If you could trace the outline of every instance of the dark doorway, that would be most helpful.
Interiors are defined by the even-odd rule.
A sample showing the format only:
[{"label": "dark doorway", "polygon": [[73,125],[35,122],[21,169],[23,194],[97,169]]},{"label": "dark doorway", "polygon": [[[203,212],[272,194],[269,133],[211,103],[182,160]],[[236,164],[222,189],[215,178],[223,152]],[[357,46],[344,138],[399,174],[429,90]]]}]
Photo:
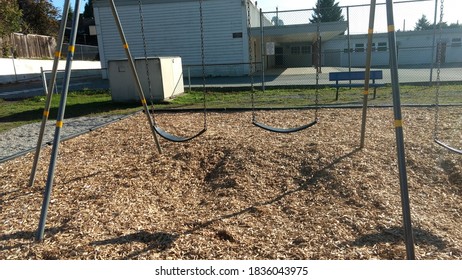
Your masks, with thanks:
[{"label": "dark doorway", "polygon": [[282,66],[284,65],[283,52],[283,47],[275,47],[275,66],[278,67]]},{"label": "dark doorway", "polygon": [[445,63],[446,55],[446,50],[447,44],[444,42],[440,43],[438,43],[437,48],[436,59],[436,63],[441,62],[439,63],[443,64]]}]

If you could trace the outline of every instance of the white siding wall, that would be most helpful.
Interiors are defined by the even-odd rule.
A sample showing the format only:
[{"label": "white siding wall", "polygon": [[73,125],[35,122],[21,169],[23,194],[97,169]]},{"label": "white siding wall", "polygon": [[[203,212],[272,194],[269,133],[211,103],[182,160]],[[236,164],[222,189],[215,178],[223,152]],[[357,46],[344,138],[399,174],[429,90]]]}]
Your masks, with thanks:
[{"label": "white siding wall", "polygon": [[[154,4],[144,3],[143,8],[144,24],[145,28],[144,32],[147,40],[147,56],[181,56],[184,65],[190,65],[201,64],[201,45],[199,7],[199,1],[185,1]],[[242,63],[248,61],[246,22],[245,16],[246,12],[241,0],[205,0],[203,4],[204,43],[205,63],[210,64]],[[95,5],[95,13],[101,57],[103,67],[107,67],[107,61],[126,57],[115,24],[111,11],[109,7]],[[117,7],[120,19],[124,29],[133,57],[144,57],[143,45],[139,12],[137,2],[133,1],[134,5],[121,5]],[[207,75],[241,75],[248,71],[248,67],[238,66],[220,67],[220,73],[217,67],[207,67]],[[239,33],[242,32],[242,38],[233,38],[233,33]],[[200,67],[195,67],[192,72],[197,72]]]},{"label": "white siding wall", "polygon": [[[462,46],[454,44],[455,45],[451,44],[451,41],[449,41],[447,47],[446,58],[446,62],[462,62]],[[462,34],[459,36],[453,38],[462,38]]]},{"label": "white siding wall", "polygon": [[[429,31],[409,32],[398,32],[396,35],[398,46],[398,60],[400,67],[431,64],[432,54],[433,31]],[[445,62],[451,64],[462,63],[462,47],[452,46],[451,43],[454,38],[462,38],[462,29],[449,29],[443,30],[442,41],[447,43]],[[335,50],[337,51],[347,49],[347,36],[340,36],[330,41],[324,43],[324,51]],[[389,52],[374,51],[372,55],[372,66],[385,66],[389,65]],[[366,52],[353,52],[351,55],[351,62],[353,67],[363,67],[365,64]],[[365,48],[367,44],[367,35],[353,35],[350,39],[350,46],[353,50],[356,43],[363,43]],[[384,42],[388,45],[388,37],[386,33],[374,34],[373,41],[376,45],[380,42]],[[348,67],[348,53],[342,51],[340,57],[339,67]],[[436,49],[432,58],[436,60]],[[436,40],[439,41],[439,35],[437,35]]]}]

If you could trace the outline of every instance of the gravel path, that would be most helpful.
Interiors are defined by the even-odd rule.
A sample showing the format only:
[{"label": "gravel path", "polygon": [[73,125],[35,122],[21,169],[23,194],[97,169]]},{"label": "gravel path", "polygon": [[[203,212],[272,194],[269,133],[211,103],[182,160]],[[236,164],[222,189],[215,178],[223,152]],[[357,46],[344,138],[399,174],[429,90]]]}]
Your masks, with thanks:
[{"label": "gravel path", "polygon": [[[29,124],[0,133],[0,162],[2,162],[28,152],[34,151],[36,147],[40,130],[41,122],[37,123]],[[122,119],[124,115],[113,115],[109,116],[103,116],[83,117],[67,119],[64,121],[64,125],[61,131],[61,140],[68,139],[86,132],[88,132],[106,124]],[[54,138],[55,128],[55,121],[50,119],[47,123],[42,144],[51,144]]]}]

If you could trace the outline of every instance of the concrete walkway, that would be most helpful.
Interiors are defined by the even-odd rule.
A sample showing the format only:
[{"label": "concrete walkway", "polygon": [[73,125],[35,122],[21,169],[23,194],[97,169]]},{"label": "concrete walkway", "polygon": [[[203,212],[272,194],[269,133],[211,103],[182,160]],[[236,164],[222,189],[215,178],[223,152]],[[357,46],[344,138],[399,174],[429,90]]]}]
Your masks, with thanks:
[{"label": "concrete walkway", "polygon": [[[269,87],[280,86],[314,86],[316,83],[316,73],[314,67],[303,67],[299,68],[272,69],[265,72],[265,85]],[[0,98],[9,99],[24,98],[35,96],[44,95],[42,83],[40,80],[36,80],[17,83],[4,84],[0,84]],[[95,89],[110,89],[109,80],[101,79],[100,70],[89,70],[81,69],[72,72],[72,77],[70,83],[70,90]],[[206,77],[206,87],[227,88],[249,88],[251,84],[251,80],[249,76],[241,76],[237,77]],[[430,80],[430,68],[422,68],[420,69],[399,69],[399,79],[400,83],[428,83]],[[441,81],[445,82],[454,81],[462,81],[462,68],[443,68],[441,71]],[[336,67],[323,67],[319,77],[319,85],[329,85],[334,83],[329,80],[329,72],[348,71],[348,68]],[[201,78],[191,78],[185,77],[184,81],[185,91],[191,86],[195,88],[202,87],[203,82]],[[379,83],[391,83],[390,73],[389,69],[373,69],[383,71],[383,78]],[[261,72],[253,74],[253,82],[255,87],[260,87],[262,82]],[[436,82],[436,69],[434,69],[432,79]],[[352,68],[351,71],[365,71],[361,68]],[[58,90],[62,87],[58,75]]]}]

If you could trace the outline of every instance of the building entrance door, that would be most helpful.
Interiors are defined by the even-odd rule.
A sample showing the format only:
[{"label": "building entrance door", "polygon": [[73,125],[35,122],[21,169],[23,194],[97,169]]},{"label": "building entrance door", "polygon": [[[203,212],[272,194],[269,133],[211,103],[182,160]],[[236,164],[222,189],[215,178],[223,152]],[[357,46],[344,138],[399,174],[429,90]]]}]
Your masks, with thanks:
[{"label": "building entrance door", "polygon": [[284,65],[283,52],[283,47],[275,47],[275,65],[276,67],[280,67]]},{"label": "building entrance door", "polygon": [[434,62],[438,63],[438,56],[440,56],[440,63],[443,64],[445,63],[446,55],[446,50],[447,44],[444,42],[440,43],[439,42],[437,46],[436,61]]}]

